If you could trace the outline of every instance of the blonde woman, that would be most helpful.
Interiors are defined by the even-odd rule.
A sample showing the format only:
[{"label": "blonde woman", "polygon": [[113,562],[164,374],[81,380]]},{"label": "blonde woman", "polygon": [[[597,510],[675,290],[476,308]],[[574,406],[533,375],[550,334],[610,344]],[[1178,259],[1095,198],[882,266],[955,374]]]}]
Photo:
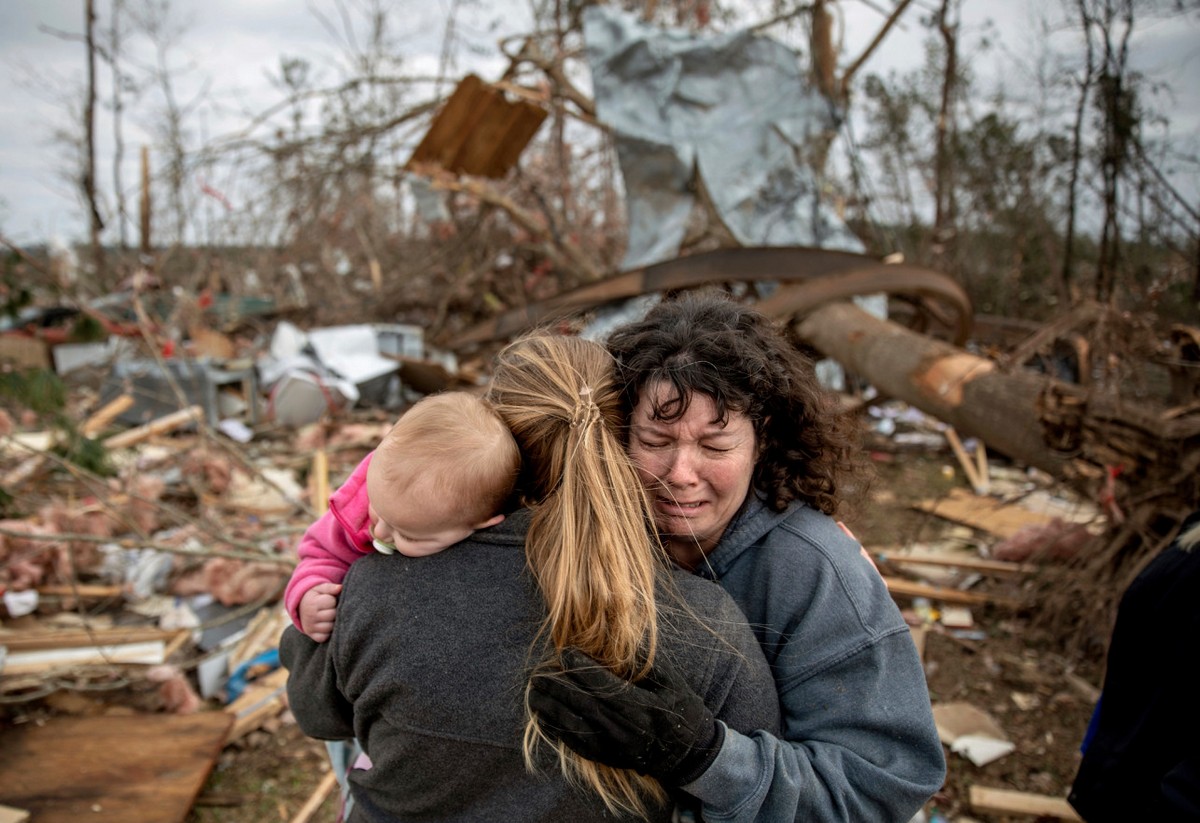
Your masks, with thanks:
[{"label": "blonde woman", "polygon": [[[616,432],[622,420],[611,358],[601,345],[576,338],[537,334],[511,344],[499,354],[488,400],[513,433],[522,453],[522,476],[518,483],[523,505],[495,526],[476,532],[450,550],[426,557],[366,556],[348,572],[330,641],[319,645],[291,627],[284,634],[280,653],[291,674],[288,689],[293,712],[305,733],[321,739],[359,738],[374,767],[349,776],[355,801],[350,820],[670,820],[673,803],[657,782],[634,771],[641,760],[659,762],[658,752],[633,752],[626,769],[597,765],[547,742],[525,699],[530,676],[585,678],[575,648],[626,683],[641,681],[640,695],[681,682],[704,700],[677,719],[691,745],[672,763],[677,780],[706,769],[721,747],[727,727],[751,736],[778,730],[778,706],[771,674],[741,614],[719,587],[683,572],[669,572],[663,549],[650,538],[648,501]],[[645,682],[653,665],[656,682]]]}]

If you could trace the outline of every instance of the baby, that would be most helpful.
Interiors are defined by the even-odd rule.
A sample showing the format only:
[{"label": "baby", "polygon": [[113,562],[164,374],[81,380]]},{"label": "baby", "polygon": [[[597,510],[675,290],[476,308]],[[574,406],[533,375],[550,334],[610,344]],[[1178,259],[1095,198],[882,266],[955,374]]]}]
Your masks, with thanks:
[{"label": "baby", "polygon": [[478,530],[503,521],[502,507],[512,492],[520,466],[519,450],[508,428],[480,398],[463,392],[449,392],[425,397],[406,412],[329,500],[329,510],[305,531],[298,549],[300,560],[285,590],[285,606],[296,627],[316,642],[325,642],[333,630],[337,595],[350,564],[372,551],[418,557],[435,554]]}]

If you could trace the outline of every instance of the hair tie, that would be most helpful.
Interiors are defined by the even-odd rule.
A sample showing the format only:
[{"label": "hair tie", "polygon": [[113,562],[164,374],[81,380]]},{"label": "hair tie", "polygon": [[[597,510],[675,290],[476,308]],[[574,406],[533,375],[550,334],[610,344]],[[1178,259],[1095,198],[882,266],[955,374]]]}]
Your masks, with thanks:
[{"label": "hair tie", "polygon": [[579,397],[570,422],[571,428],[586,427],[600,418],[600,412],[599,408],[592,398],[591,390],[587,385],[579,390]]}]

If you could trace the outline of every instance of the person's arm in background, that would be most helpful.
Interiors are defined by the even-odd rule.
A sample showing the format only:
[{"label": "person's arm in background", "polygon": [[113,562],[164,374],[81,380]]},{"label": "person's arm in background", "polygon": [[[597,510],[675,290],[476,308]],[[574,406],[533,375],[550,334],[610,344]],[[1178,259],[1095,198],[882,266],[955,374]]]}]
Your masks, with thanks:
[{"label": "person's arm in background", "polygon": [[[295,626],[316,639],[327,639],[332,628],[333,616],[329,612],[334,605],[327,601],[335,599],[347,571],[352,563],[369,553],[363,542],[369,539],[365,478],[370,459],[369,454],[332,497],[329,509],[306,530],[300,541],[298,549],[299,562],[291,575],[284,594],[285,607]],[[317,611],[324,615],[320,626],[309,625]],[[322,600],[314,603],[313,593],[320,593]],[[302,601],[306,614],[302,615]]]}]

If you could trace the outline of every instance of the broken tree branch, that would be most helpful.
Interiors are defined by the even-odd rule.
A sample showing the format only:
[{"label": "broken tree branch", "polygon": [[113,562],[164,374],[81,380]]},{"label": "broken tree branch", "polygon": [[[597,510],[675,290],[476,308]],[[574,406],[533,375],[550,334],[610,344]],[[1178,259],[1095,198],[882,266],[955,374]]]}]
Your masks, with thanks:
[{"label": "broken tree branch", "polygon": [[580,280],[591,281],[599,279],[601,274],[591,259],[580,250],[568,238],[559,238],[557,244],[553,241],[545,224],[532,212],[519,205],[511,198],[481,180],[465,177],[454,180],[443,174],[433,177],[433,188],[467,193],[490,205],[502,209],[519,225],[534,237],[542,238],[541,249],[555,264],[572,273]]},{"label": "broken tree branch", "polygon": [[[583,114],[595,119],[596,113],[594,101],[580,90],[566,75],[562,59],[552,59],[544,53],[534,34],[523,38],[521,47],[515,54],[504,52],[509,59],[511,65],[504,75],[506,80],[512,77],[521,63],[529,63],[547,76],[557,91],[557,96],[575,104]],[[499,47],[504,51],[505,41]]]},{"label": "broken tree branch", "polygon": [[847,68],[842,74],[840,81],[842,98],[844,99],[848,96],[850,84],[856,74],[879,46],[888,33],[895,25],[901,15],[910,4],[912,0],[902,0],[892,11],[872,40],[858,57]]}]

